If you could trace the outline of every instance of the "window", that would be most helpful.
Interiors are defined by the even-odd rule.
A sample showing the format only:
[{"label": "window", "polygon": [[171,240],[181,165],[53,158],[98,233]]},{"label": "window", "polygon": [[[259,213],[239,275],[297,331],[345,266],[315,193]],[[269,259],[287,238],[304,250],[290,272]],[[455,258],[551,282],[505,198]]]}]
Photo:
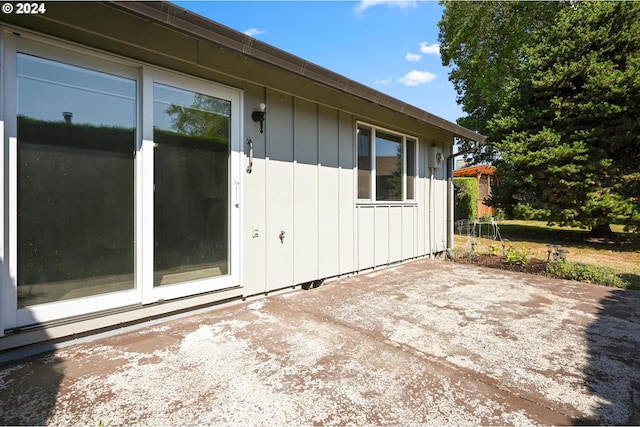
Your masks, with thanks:
[{"label": "window", "polygon": [[358,199],[371,199],[371,182],[372,160],[371,133],[371,129],[366,127],[358,127],[357,137],[358,181]]},{"label": "window", "polygon": [[130,289],[134,289],[134,152],[136,145],[137,85],[135,80],[21,53],[17,57],[17,128],[18,140],[17,165],[18,307],[23,307]]},{"label": "window", "polygon": [[407,181],[406,198],[409,200],[414,200],[415,198],[416,165],[416,158],[417,140],[408,138],[406,140],[406,183]]},{"label": "window", "polygon": [[358,123],[357,130],[358,200],[399,202],[415,199],[416,154],[417,140],[413,138],[397,133]]},{"label": "window", "polygon": [[211,96],[156,83],[154,87],[154,140],[155,144],[154,177],[155,186],[154,203],[154,247],[154,285],[158,286],[228,274],[229,158],[230,152],[231,102]]}]

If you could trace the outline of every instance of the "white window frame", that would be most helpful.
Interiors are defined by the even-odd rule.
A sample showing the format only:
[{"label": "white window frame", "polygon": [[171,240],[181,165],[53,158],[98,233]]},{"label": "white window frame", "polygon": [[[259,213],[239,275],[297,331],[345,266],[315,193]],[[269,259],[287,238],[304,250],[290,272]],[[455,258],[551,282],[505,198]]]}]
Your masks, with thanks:
[{"label": "white window frame", "polygon": [[[142,193],[146,196],[145,209],[143,213],[144,223],[153,224],[154,215],[153,191],[149,191],[149,182],[153,183],[154,178],[153,155],[154,146],[153,139],[153,84],[157,83],[188,90],[231,101],[231,126],[229,172],[229,245],[229,273],[223,276],[157,287],[153,287],[153,245],[142,248],[143,254],[142,262],[143,270],[147,275],[142,279],[143,283],[152,285],[143,290],[143,305],[161,300],[172,299],[239,286],[240,282],[241,230],[240,193],[242,175],[241,170],[242,163],[240,142],[242,138],[242,122],[241,118],[243,94],[240,90],[202,80],[192,77],[147,66],[144,73],[143,94],[142,99],[151,106],[143,110],[143,154],[145,187],[147,191]],[[153,227],[146,227],[146,236],[153,233]]]},{"label": "white window frame", "polygon": [[[3,226],[0,230],[1,279],[0,284],[0,337],[6,330],[128,306],[145,304],[241,286],[241,209],[242,169],[241,142],[243,137],[242,118],[244,94],[242,90],[152,66],[28,32],[14,33],[16,29],[0,26],[0,36],[2,100],[0,122],[0,136],[3,146],[0,156],[0,186],[6,190],[0,198],[2,222]],[[17,53],[24,53],[136,80],[137,87],[136,155],[134,161],[134,230],[135,248],[134,289],[22,308],[17,307],[17,87]],[[153,287],[153,128],[153,81],[226,99],[232,102],[229,191],[229,274],[220,277],[176,284],[158,288]]]},{"label": "white window frame", "polygon": [[[371,166],[369,183],[371,198],[367,199],[359,198],[359,194],[356,193],[356,200],[357,204],[376,204],[389,205],[400,204],[404,205],[417,203],[417,197],[416,180],[418,176],[418,165],[419,139],[418,137],[393,130],[378,126],[362,121],[356,121],[355,144],[355,157],[356,180],[359,180],[358,157],[358,130],[361,126],[371,129]],[[398,136],[402,138],[403,161],[402,182],[402,200],[377,200],[376,175],[376,130]],[[410,199],[407,196],[407,186],[409,183],[407,172],[407,139],[415,141],[414,154],[414,170],[415,174],[412,184],[414,197]],[[355,186],[357,191],[358,185]]]},{"label": "white window frame", "polygon": [[[34,36],[24,34],[17,36],[4,32],[3,37],[4,60],[3,75],[5,92],[4,96],[5,138],[4,143],[8,145],[8,157],[2,165],[8,168],[8,195],[5,220],[9,222],[5,229],[9,235],[4,238],[8,244],[6,252],[7,260],[3,274],[4,328],[9,329],[17,327],[87,314],[87,307],[96,307],[96,312],[139,303],[140,298],[140,290],[134,280],[134,288],[129,290],[20,308],[17,307],[17,247],[18,243],[17,226],[17,88],[15,83],[17,79],[17,53],[25,53],[72,65],[107,73],[134,80],[139,84],[139,72],[137,68],[96,56],[93,52],[72,48]],[[139,118],[136,129],[139,135]]]}]

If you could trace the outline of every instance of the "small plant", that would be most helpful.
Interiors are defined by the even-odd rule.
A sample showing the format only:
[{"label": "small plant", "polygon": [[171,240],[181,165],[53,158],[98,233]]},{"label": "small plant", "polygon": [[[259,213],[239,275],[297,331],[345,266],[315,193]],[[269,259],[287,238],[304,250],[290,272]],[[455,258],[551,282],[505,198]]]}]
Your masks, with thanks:
[{"label": "small plant", "polygon": [[515,249],[517,248],[510,247],[507,251],[505,257],[505,262],[512,265],[519,265],[521,266],[527,264],[528,261],[531,254],[523,245],[522,247]]},{"label": "small plant", "polygon": [[453,250],[448,251],[447,253],[447,257],[454,260],[459,260],[465,257],[465,249],[461,247],[454,247]]},{"label": "small plant", "polygon": [[584,282],[619,287],[627,287],[623,280],[614,272],[609,268],[579,263],[561,262],[563,263],[548,263],[546,269],[548,275],[558,278]]},{"label": "small plant", "polygon": [[501,250],[498,246],[494,245],[491,245],[488,247],[489,253],[492,256],[496,256],[500,255],[501,251]]}]

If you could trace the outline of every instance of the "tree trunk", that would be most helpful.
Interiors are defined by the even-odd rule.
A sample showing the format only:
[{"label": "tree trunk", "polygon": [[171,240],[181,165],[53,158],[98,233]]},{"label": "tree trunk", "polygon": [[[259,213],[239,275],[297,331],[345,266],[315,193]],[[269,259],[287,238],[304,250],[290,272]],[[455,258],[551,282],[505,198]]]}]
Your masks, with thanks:
[{"label": "tree trunk", "polygon": [[606,224],[600,224],[595,226],[591,228],[590,234],[595,237],[611,237],[613,234],[609,223],[604,223]]}]

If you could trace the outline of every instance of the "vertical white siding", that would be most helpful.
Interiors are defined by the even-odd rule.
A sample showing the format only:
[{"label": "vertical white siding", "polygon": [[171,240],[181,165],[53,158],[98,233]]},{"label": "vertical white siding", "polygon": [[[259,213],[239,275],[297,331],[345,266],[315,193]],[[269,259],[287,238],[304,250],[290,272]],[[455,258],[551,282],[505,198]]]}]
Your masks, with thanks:
[{"label": "vertical white siding", "polygon": [[[294,190],[293,186],[294,178],[294,151],[293,100],[290,96],[267,90],[266,151],[266,186],[265,190],[266,202],[266,232],[264,236],[266,243],[266,278],[267,290],[276,289],[295,284],[293,274],[294,252]],[[279,240],[280,232],[284,232],[284,241]],[[251,263],[246,258],[244,263]]]},{"label": "vertical white siding", "polygon": [[[245,114],[245,137],[253,140],[254,159],[251,173],[247,173],[246,169],[249,165],[249,147],[246,140],[241,142],[245,156],[245,161],[241,171],[244,191],[242,201],[243,207],[242,237],[243,235],[242,276],[245,295],[252,295],[266,291],[266,225],[267,221],[266,202],[267,185],[265,160],[266,154],[265,134],[260,134],[258,124],[252,121],[249,114]],[[263,89],[255,88],[251,91],[245,90],[245,105],[249,112],[258,107],[261,102],[265,102]]]},{"label": "vertical white siding", "polygon": [[[267,105],[266,131],[261,136],[258,132],[259,126],[249,118],[245,120],[246,135],[254,141],[253,173],[244,175],[244,234],[243,281],[246,296],[334,276],[360,271],[446,250],[446,185],[444,168],[434,169],[429,168],[430,147],[436,144],[435,140],[423,135],[418,146],[418,168],[415,203],[397,204],[356,204],[357,186],[355,168],[355,117],[350,114],[274,91],[248,88],[245,92],[248,114],[263,100]],[[245,142],[245,159],[248,163],[248,149]],[[283,242],[278,238],[282,230],[285,236]]]},{"label": "vertical white siding", "polygon": [[385,206],[379,206],[374,208],[374,266],[384,265],[389,263],[389,208]]},{"label": "vertical white siding", "polygon": [[429,188],[427,157],[428,147],[422,140],[419,146],[419,152],[418,157],[419,161],[418,170],[417,195],[419,204],[417,210],[417,228],[416,232],[417,244],[417,255],[428,254],[429,248],[428,240],[429,238],[429,226],[428,222],[429,214],[429,204],[428,206]]},{"label": "vertical white siding", "polygon": [[338,156],[339,166],[339,186],[337,190],[339,203],[339,230],[338,234],[339,244],[339,274],[346,274],[358,270],[358,249],[356,245],[358,233],[355,205],[356,196],[355,154],[354,142],[355,136],[354,117],[341,111],[338,115],[339,148]]},{"label": "vertical white siding", "polygon": [[[340,215],[341,211],[340,200],[339,137],[338,114],[336,110],[323,107],[319,107],[318,114],[318,159],[319,163],[318,192],[318,222],[317,227],[319,260],[318,273],[321,278],[333,276],[340,272]],[[345,206],[346,210],[350,210],[352,203]],[[344,255],[352,258],[352,252]]]},{"label": "vertical white siding", "polygon": [[402,260],[412,259],[418,255],[417,248],[418,233],[417,220],[417,208],[410,206],[408,207],[403,207],[402,209],[401,226],[402,224],[401,233],[401,252],[400,256]]},{"label": "vertical white siding", "polygon": [[294,176],[292,181],[294,198],[294,223],[293,234],[288,244],[293,244],[294,252],[294,283],[303,283],[318,279],[318,177],[319,173],[318,160],[318,115],[317,106],[309,102],[295,99],[294,104]]},{"label": "vertical white siding", "polygon": [[376,241],[375,210],[376,210],[374,206],[361,206],[357,208],[357,245],[358,261],[357,270],[362,270],[374,267],[375,265],[375,245]]},{"label": "vertical white siding", "polygon": [[402,211],[406,208],[402,206],[397,206],[389,208],[388,225],[388,263],[397,262],[402,260],[402,246],[403,228],[411,230],[413,224],[409,223],[404,224],[402,220],[403,216]]},{"label": "vertical white siding", "polygon": [[[434,251],[441,252],[446,250],[446,207],[447,195],[446,188],[447,184],[446,177],[446,170],[444,166],[435,170],[435,176],[434,211],[433,219],[434,223]],[[445,148],[442,152],[446,153]]]}]

